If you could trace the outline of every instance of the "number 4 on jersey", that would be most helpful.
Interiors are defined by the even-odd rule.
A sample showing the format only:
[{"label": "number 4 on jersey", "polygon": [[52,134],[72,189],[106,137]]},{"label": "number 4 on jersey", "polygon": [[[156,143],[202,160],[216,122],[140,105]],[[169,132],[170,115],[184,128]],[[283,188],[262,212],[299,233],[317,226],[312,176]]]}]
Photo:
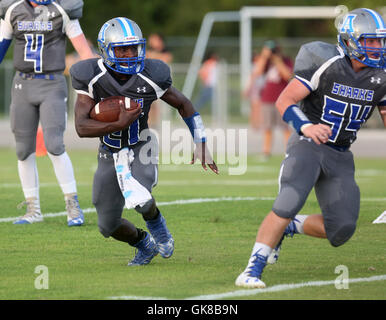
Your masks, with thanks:
[{"label": "number 4 on jersey", "polygon": [[321,119],[327,123],[331,124],[332,136],[328,139],[334,143],[337,139],[342,128],[345,118],[344,116],[346,112],[347,107],[350,106],[350,117],[348,123],[345,128],[346,131],[350,131],[355,132],[359,130],[361,126],[367,119],[372,108],[372,106],[367,105],[363,107],[363,111],[361,113],[362,106],[355,104],[351,104],[325,96],[325,101],[323,109],[323,113]]},{"label": "number 4 on jersey", "polygon": [[25,50],[24,60],[27,62],[33,62],[34,64],[34,69],[35,73],[40,73],[43,71],[42,68],[43,49],[44,43],[44,35],[42,34],[25,34],[26,45]]}]

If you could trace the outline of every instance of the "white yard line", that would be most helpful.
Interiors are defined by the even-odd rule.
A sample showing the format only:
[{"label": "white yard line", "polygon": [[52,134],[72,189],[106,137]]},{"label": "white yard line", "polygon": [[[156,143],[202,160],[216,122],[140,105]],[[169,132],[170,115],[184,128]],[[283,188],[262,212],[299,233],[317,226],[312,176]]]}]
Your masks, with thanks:
[{"label": "white yard line", "polygon": [[[177,200],[166,202],[157,202],[157,206],[182,205],[186,204],[205,203],[213,202],[234,201],[274,201],[276,197],[220,197],[218,198],[198,198]],[[53,213],[43,213],[44,218],[48,218],[68,215],[66,211],[61,212]],[[364,198],[360,200],[363,202],[386,202],[386,198]],[[8,222],[12,222],[18,219],[20,217],[7,217],[5,218],[0,218],[0,223]],[[96,211],[95,208],[87,208],[82,210],[85,213],[91,213]]]},{"label": "white yard line", "polygon": [[[218,184],[225,185],[247,186],[252,185],[261,186],[268,185],[276,185],[279,181],[276,179],[255,179],[251,180],[245,179],[227,179],[225,180],[217,181],[213,180],[209,181],[195,180],[184,181],[178,180],[163,180],[158,182],[158,185],[163,186],[176,186],[187,185],[185,186],[194,185],[198,185],[202,186],[203,184],[218,185]],[[57,182],[48,182],[46,183],[41,183],[38,187],[44,188],[48,188],[57,187],[59,190],[59,186]],[[20,183],[1,183],[0,188],[21,188]],[[77,186],[91,186],[91,183],[85,184],[86,183],[80,184],[78,182]]]},{"label": "white yard line", "polygon": [[[330,285],[334,284],[336,280],[331,280],[329,281],[315,281],[296,284],[286,284],[278,285],[263,289],[239,290],[216,294],[204,295],[187,298],[185,300],[212,300],[246,296],[255,295],[263,293],[285,291],[305,287],[310,287]],[[273,201],[276,197],[220,197],[218,198],[202,198],[186,199],[163,202],[158,202],[157,205],[160,206],[179,205],[214,202],[233,201]],[[109,299],[140,300],[165,300],[168,298],[159,297],[127,296],[116,296],[106,298]],[[386,275],[380,275],[367,278],[361,278],[349,279],[349,283],[365,282],[382,281],[386,280]],[[64,212],[50,213],[45,213],[44,218],[63,216],[68,214],[65,210]],[[360,201],[386,201],[386,198],[365,198]],[[1,218],[0,222],[9,222],[14,221],[19,217],[10,217],[6,218]],[[84,213],[90,213],[95,212],[95,208],[82,209]]]},{"label": "white yard line", "polygon": [[[182,300],[212,300],[225,299],[250,296],[265,293],[286,291],[300,288],[309,287],[319,287],[323,286],[334,285],[336,280],[330,280],[326,281],[316,281],[304,282],[296,284],[282,284],[262,289],[249,289],[239,290],[215,294],[204,295],[196,296],[185,298]],[[119,300],[167,300],[167,298],[157,297],[129,296],[111,296],[106,299]],[[356,283],[365,282],[386,281],[386,275],[379,275],[366,278],[359,278],[349,279],[349,284]]]},{"label": "white yard line", "polygon": [[[187,204],[202,203],[212,202],[233,201],[257,201],[255,200],[267,201],[267,200],[271,201],[275,199],[272,197],[222,197],[220,198],[201,198],[187,199],[177,200],[166,202],[157,202],[157,206],[181,205]],[[67,215],[66,211],[61,212],[53,213],[43,213],[44,218],[56,217],[61,216]],[[9,222],[14,221],[19,217],[9,217],[5,218],[0,218],[0,222]],[[88,213],[95,212],[95,208],[82,209],[84,213]]]}]

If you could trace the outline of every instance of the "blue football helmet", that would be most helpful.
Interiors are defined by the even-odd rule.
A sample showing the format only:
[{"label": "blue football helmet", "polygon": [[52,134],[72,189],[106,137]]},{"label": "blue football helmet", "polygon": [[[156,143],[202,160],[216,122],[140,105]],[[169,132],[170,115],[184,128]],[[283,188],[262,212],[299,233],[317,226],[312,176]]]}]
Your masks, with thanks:
[{"label": "blue football helmet", "polygon": [[[349,12],[342,18],[338,25],[338,42],[340,46],[349,57],[357,60],[368,66],[378,68],[386,68],[386,25],[380,14],[373,10],[365,8],[360,8]],[[380,47],[375,47],[368,44],[369,39],[376,39],[381,43]],[[359,43],[363,38],[363,44]]]},{"label": "blue football helmet", "polygon": [[[117,72],[127,74],[136,74],[141,72],[144,67],[146,41],[142,36],[141,30],[135,22],[127,18],[119,17],[110,20],[105,23],[100,30],[98,37],[98,46],[99,52],[107,66],[111,69]],[[120,58],[116,57],[114,48],[123,46],[137,46],[137,56],[129,58]]]},{"label": "blue football helmet", "polygon": [[45,5],[50,4],[54,1],[52,0],[29,0],[32,2],[39,5]]}]

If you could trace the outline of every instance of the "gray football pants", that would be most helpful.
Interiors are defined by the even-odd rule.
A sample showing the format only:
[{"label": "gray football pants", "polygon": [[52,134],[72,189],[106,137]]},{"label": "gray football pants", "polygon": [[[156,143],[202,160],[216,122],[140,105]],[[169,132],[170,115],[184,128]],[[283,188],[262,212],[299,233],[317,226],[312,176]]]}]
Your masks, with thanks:
[{"label": "gray football pants", "polygon": [[[118,183],[115,169],[113,156],[111,152],[100,146],[98,156],[98,166],[94,176],[92,200],[97,212],[98,218],[98,226],[101,233],[104,237],[109,237],[121,224],[122,213],[125,205],[125,201]],[[131,166],[131,170],[132,176],[150,192],[157,182],[158,176],[158,166],[154,158],[148,163],[144,163],[139,156],[142,147],[147,147],[147,143],[139,142],[133,148],[135,158]],[[140,213],[142,211],[135,209]]]},{"label": "gray football pants", "polygon": [[67,84],[64,76],[59,74],[55,75],[55,79],[51,80],[43,79],[24,79],[19,76],[19,72],[17,72],[13,79],[12,98],[10,109],[11,129],[14,134],[16,143],[16,153],[19,160],[24,160],[36,150],[36,134],[40,119],[46,148],[49,153],[55,155],[61,155],[65,150],[63,137],[66,126],[67,104]]},{"label": "gray football pants", "polygon": [[328,240],[334,246],[339,246],[345,243],[354,234],[359,213],[360,205],[360,192],[354,178],[355,174],[354,160],[350,150],[342,152],[323,144],[319,145],[294,133],[289,140],[285,158],[282,163],[279,179],[279,193],[274,203],[272,210],[280,217],[293,219],[302,208],[313,187],[324,219],[324,224]]}]

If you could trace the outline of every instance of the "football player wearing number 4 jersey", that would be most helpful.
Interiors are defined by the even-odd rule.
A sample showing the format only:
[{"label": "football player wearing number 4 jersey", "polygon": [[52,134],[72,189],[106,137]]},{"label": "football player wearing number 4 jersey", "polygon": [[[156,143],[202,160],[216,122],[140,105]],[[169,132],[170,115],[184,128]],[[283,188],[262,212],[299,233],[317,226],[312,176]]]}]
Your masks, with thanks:
[{"label": "football player wearing number 4 jersey", "polygon": [[82,59],[91,58],[93,54],[82,31],[78,19],[82,16],[83,0],[1,0],[0,5],[0,17],[4,18],[1,23],[0,38],[0,63],[14,38],[14,48],[13,59],[16,72],[13,81],[10,111],[11,125],[16,140],[16,152],[18,160],[18,170],[27,209],[26,214],[18,219],[14,224],[29,224],[43,221],[40,207],[39,184],[35,153],[36,147],[36,133],[40,121],[43,131],[45,144],[58,181],[64,195],[67,212],[67,226],[78,226],[84,224],[84,217],[78,201],[76,183],[71,161],[65,150],[63,136],[66,125],[67,93],[67,86],[63,71],[65,67],[65,45],[67,36]]},{"label": "football player wearing number 4 jersey", "polygon": [[[77,99],[75,107],[75,126],[80,137],[100,137],[98,164],[94,177],[92,198],[98,215],[98,227],[104,237],[111,237],[137,248],[137,255],[129,262],[130,266],[146,265],[159,253],[164,258],[169,258],[174,252],[174,239],[166,224],[166,220],[158,208],[155,199],[151,196],[152,188],[157,184],[157,142],[148,129],[147,119],[152,102],[159,98],[178,110],[191,131],[196,147],[192,163],[197,157],[206,171],[206,163],[213,172],[218,173],[217,167],[206,147],[206,139],[204,127],[200,115],[196,112],[191,102],[181,93],[173,87],[169,67],[161,60],[145,59],[145,48],[146,42],[138,25],[128,18],[118,17],[108,21],[101,27],[98,37],[98,47],[101,58],[81,61],[71,67],[72,84],[77,93]],[[127,110],[122,104],[118,120],[113,122],[96,121],[90,118],[90,112],[94,105],[104,99],[113,96],[122,96],[135,100],[139,104]],[[141,229],[122,217],[124,206],[128,209],[134,208],[145,219],[148,232]]]},{"label": "football player wearing number 4 jersey", "polygon": [[[351,238],[355,231],[360,207],[360,192],[354,178],[354,165],[353,156],[349,148],[356,138],[357,132],[377,106],[386,127],[386,51],[385,47],[386,35],[386,26],[381,16],[373,10],[362,8],[353,10],[344,16],[338,26],[338,46],[320,42],[312,42],[302,46],[295,60],[294,78],[279,96],[276,105],[284,120],[292,126],[295,131],[288,142],[286,156],[282,163],[279,179],[279,192],[271,211],[264,219],[258,231],[256,241],[246,268],[236,279],[236,285],[251,288],[264,288],[265,284],[261,279],[263,270],[267,263],[273,263],[277,261],[282,242],[285,236],[292,236],[298,233],[320,238],[327,238],[332,246],[337,247],[342,245]],[[313,187],[321,210],[321,214],[305,215],[298,215]]]}]

